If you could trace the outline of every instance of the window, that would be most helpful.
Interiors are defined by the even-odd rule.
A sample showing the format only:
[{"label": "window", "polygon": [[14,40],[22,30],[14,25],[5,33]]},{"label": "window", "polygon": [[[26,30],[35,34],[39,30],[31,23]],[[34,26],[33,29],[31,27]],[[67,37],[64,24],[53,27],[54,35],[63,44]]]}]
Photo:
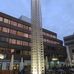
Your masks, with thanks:
[{"label": "window", "polygon": [[23,28],[27,30],[29,29],[29,27],[25,25],[23,25]]},{"label": "window", "polygon": [[16,44],[16,39],[9,39],[9,43],[12,44]]},{"label": "window", "polygon": [[7,62],[6,69],[7,70],[9,70],[10,66],[9,62],[8,64]]},{"label": "window", "polygon": [[12,39],[9,39],[9,43],[11,44],[12,43]]},{"label": "window", "polygon": [[17,35],[22,36],[23,36],[24,33],[19,31],[17,31]]},{"label": "window", "polygon": [[31,29],[33,28],[29,27],[29,31],[33,30]]},{"label": "window", "polygon": [[9,28],[4,27],[3,26],[2,31],[5,32],[9,33]]},{"label": "window", "polygon": [[72,49],[72,53],[74,53],[74,49]]},{"label": "window", "polygon": [[50,36],[48,35],[50,34],[46,33],[47,36]]},{"label": "window", "polygon": [[46,42],[46,39],[43,39],[44,42]]},{"label": "window", "polygon": [[29,51],[24,51],[24,55],[29,55]]},{"label": "window", "polygon": [[0,63],[0,71],[2,68],[2,63]]},{"label": "window", "polygon": [[23,41],[23,46],[28,46],[28,42]]},{"label": "window", "polygon": [[28,39],[28,34],[26,33],[24,33],[24,37],[27,37]]},{"label": "window", "polygon": [[2,31],[2,27],[0,27],[0,33]]},{"label": "window", "polygon": [[20,54],[20,50],[16,50],[16,54]]},{"label": "window", "polygon": [[32,43],[29,43],[30,48],[32,45]]},{"label": "window", "polygon": [[55,41],[55,42],[53,43],[58,44],[60,43]]},{"label": "window", "polygon": [[0,37],[0,41],[8,42],[8,38],[2,37]]},{"label": "window", "polygon": [[17,26],[17,22],[13,21],[11,21],[11,25],[16,26]]},{"label": "window", "polygon": [[0,21],[3,21],[3,17],[0,17]]},{"label": "window", "polygon": [[23,26],[24,30],[26,27],[24,24]]},{"label": "window", "polygon": [[11,29],[10,30],[11,35],[12,34],[16,34],[16,31]]},{"label": "window", "polygon": [[54,38],[56,38],[56,36],[52,34],[43,32],[43,35]]},{"label": "window", "polygon": [[47,41],[48,42],[49,42],[48,38]]},{"label": "window", "polygon": [[9,20],[6,18],[4,18],[4,23],[9,23]]},{"label": "window", "polygon": [[17,45],[22,45],[22,41],[18,40],[17,41]]},{"label": "window", "polygon": [[18,23],[18,27],[23,28],[23,24]]},{"label": "window", "polygon": [[26,27],[24,28],[28,30],[28,26],[24,26]]},{"label": "window", "polygon": [[43,31],[43,35],[46,35],[45,31],[44,33]]},{"label": "window", "polygon": [[11,20],[9,20],[9,24],[11,24]]},{"label": "window", "polygon": [[23,45],[23,41],[20,41],[20,45]]},{"label": "window", "polygon": [[29,33],[29,38],[31,38],[32,37]]},{"label": "window", "polygon": [[52,37],[54,38],[58,38],[57,37],[53,35]]},{"label": "window", "polygon": [[28,51],[28,54],[31,55],[31,51]]},{"label": "window", "polygon": [[6,42],[9,42],[9,38],[6,38]]},{"label": "window", "polygon": [[11,41],[12,44],[16,44],[16,39],[12,39],[12,43]]}]

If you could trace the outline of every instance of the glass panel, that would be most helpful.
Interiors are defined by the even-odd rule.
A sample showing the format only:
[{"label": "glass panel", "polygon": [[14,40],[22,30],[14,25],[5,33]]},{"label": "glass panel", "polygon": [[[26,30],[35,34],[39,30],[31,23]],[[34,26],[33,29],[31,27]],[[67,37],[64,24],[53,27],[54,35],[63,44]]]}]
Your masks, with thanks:
[{"label": "glass panel", "polygon": [[45,31],[44,33],[43,31],[43,35],[46,35]]},{"label": "glass panel", "polygon": [[0,71],[2,68],[2,63],[0,63]]},{"label": "glass panel", "polygon": [[31,35],[29,35],[29,38],[31,38]]},{"label": "glass panel", "polygon": [[6,42],[9,42],[9,38],[6,38]]},{"label": "glass panel", "polygon": [[28,34],[26,33],[24,33],[24,37],[27,37],[28,39]]},{"label": "glass panel", "polygon": [[16,34],[16,31],[11,29],[10,30],[11,35],[12,34]]},{"label": "glass panel", "polygon": [[18,27],[23,28],[23,24],[18,23]]},{"label": "glass panel", "polygon": [[57,37],[53,35],[53,38],[57,38]]},{"label": "glass panel", "polygon": [[9,39],[9,43],[12,44],[16,44],[16,39]]},{"label": "glass panel", "polygon": [[16,44],[16,40],[14,39],[12,39],[12,44]]},{"label": "glass panel", "polygon": [[10,65],[11,64],[7,63],[6,69],[9,70],[10,66]]},{"label": "glass panel", "polygon": [[24,51],[24,55],[29,55],[29,51]]},{"label": "glass panel", "polygon": [[32,45],[32,43],[29,43],[30,48]]},{"label": "glass panel", "polygon": [[24,24],[23,26],[24,30],[26,27]]},{"label": "glass panel", "polygon": [[28,26],[24,26],[26,27],[24,28],[28,30]]},{"label": "glass panel", "polygon": [[2,37],[0,37],[0,41],[8,42],[8,38]]},{"label": "glass panel", "polygon": [[9,39],[9,43],[11,44],[12,43],[12,39]]},{"label": "glass panel", "polygon": [[30,26],[29,28],[30,32],[32,29]]},{"label": "glass panel", "polygon": [[46,39],[43,39],[44,42],[46,42]]},{"label": "glass panel", "polygon": [[48,38],[47,41],[48,42],[49,42]]},{"label": "glass panel", "polygon": [[3,27],[2,30],[4,32],[10,33],[9,32],[9,28],[7,28]]},{"label": "glass panel", "polygon": [[17,41],[17,45],[22,45],[22,41],[18,40]]},{"label": "glass panel", "polygon": [[28,46],[28,42],[23,41],[23,46],[26,45],[24,46]]},{"label": "glass panel", "polygon": [[22,36],[23,36],[24,33],[19,31],[17,31],[17,35]]},{"label": "glass panel", "polygon": [[9,19],[9,24],[11,24],[11,21]]},{"label": "glass panel", "polygon": [[31,55],[31,51],[27,52],[30,54],[28,55]]},{"label": "glass panel", "polygon": [[13,21],[11,21],[11,25],[16,26],[17,26],[17,22]]},{"label": "glass panel", "polygon": [[0,33],[2,31],[2,27],[0,27]]},{"label": "glass panel", "polygon": [[47,36],[50,36],[48,35],[50,34],[46,33]]},{"label": "glass panel", "polygon": [[0,21],[3,21],[3,17],[0,17]]},{"label": "glass panel", "polygon": [[4,23],[9,23],[9,20],[5,18],[4,19]]},{"label": "glass panel", "polygon": [[20,45],[23,45],[23,41],[20,41]]}]

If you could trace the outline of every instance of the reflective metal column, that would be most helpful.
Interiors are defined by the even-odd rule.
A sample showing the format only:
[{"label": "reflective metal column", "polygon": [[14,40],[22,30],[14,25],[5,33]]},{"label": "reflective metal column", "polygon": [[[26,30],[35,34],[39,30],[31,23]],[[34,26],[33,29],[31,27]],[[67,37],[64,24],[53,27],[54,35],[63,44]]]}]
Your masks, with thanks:
[{"label": "reflective metal column", "polygon": [[45,74],[45,70],[44,61],[44,54],[43,41],[42,28],[42,22],[41,13],[40,0],[31,0],[31,9],[32,7],[31,12],[32,26],[32,43],[31,56],[31,73],[34,74]]}]

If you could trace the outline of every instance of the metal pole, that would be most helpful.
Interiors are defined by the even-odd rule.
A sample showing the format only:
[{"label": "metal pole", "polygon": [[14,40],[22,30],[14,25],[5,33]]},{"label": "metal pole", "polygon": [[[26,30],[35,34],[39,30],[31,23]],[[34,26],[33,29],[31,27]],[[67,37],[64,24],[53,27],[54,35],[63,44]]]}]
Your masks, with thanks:
[{"label": "metal pole", "polygon": [[42,27],[42,20],[41,13],[40,0],[31,0],[31,16],[32,22],[31,20],[32,24],[32,43],[31,56],[31,73],[34,74],[45,74],[45,70],[44,59],[44,53],[43,40]]},{"label": "metal pole", "polygon": [[14,54],[14,49],[12,49],[11,52],[12,55],[11,56],[10,66],[10,70],[13,70],[14,62],[14,56],[13,52]]}]

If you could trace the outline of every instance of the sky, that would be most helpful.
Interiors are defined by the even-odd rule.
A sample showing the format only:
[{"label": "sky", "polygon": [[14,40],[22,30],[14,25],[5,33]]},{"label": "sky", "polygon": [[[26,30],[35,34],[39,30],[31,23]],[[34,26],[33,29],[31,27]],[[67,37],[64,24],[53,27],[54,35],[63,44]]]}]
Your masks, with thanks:
[{"label": "sky", "polygon": [[[63,37],[70,35],[74,33],[74,0],[41,0],[42,17],[43,28],[44,28],[57,33],[58,37],[58,38],[63,40]],[[27,17],[31,18],[31,0],[0,0],[0,12],[2,12],[18,18],[22,15],[26,16]]]}]

